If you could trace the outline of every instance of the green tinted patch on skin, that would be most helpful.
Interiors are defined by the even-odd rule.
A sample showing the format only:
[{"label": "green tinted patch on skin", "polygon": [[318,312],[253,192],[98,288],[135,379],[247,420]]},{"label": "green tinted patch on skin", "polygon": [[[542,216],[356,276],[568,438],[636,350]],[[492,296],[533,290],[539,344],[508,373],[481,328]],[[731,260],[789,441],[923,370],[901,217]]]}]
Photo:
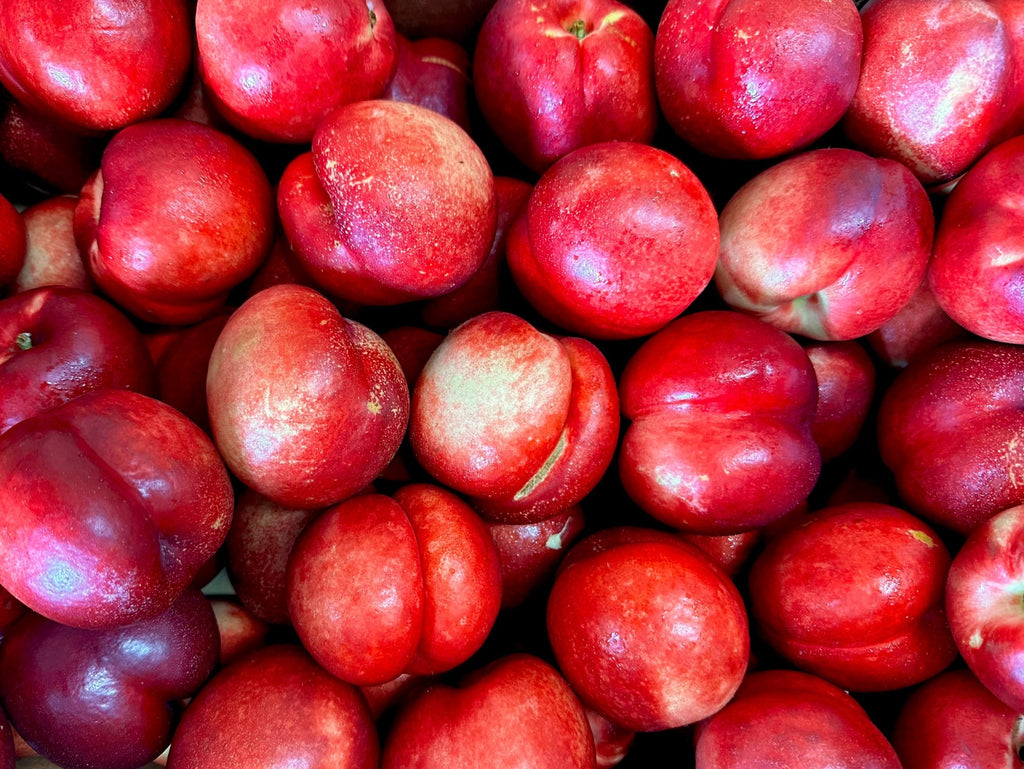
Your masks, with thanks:
[{"label": "green tinted patch on skin", "polygon": [[924,532],[919,530],[911,530],[910,532],[911,536],[930,547],[936,547],[937,545],[934,539]]}]

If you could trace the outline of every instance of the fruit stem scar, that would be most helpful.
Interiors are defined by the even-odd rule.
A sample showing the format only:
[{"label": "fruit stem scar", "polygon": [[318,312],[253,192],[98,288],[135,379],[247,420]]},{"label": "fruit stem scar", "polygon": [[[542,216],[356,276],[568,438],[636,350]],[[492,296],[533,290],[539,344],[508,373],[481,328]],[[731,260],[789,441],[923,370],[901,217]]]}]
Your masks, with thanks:
[{"label": "fruit stem scar", "polygon": [[32,348],[32,340],[30,332],[20,332],[15,339],[15,344],[19,350],[26,351]]},{"label": "fruit stem scar", "polygon": [[582,19],[576,19],[568,29],[568,31],[580,40],[584,39],[586,35],[586,22]]}]

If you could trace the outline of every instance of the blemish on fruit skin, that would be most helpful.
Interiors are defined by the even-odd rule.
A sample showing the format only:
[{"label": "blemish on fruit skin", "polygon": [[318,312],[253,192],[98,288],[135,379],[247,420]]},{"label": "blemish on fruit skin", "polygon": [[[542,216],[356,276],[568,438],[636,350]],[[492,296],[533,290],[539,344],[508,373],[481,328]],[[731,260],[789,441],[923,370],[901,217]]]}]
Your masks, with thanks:
[{"label": "blemish on fruit skin", "polygon": [[567,519],[562,528],[557,532],[548,537],[545,543],[545,548],[551,550],[561,550],[564,545],[564,537],[571,521],[571,519]]},{"label": "blemish on fruit skin", "polygon": [[917,540],[925,544],[929,547],[937,547],[937,544],[933,538],[926,533],[920,530],[910,530],[910,535]]},{"label": "blemish on fruit skin", "polygon": [[984,644],[984,640],[979,631],[975,631],[970,637],[968,641],[968,644],[971,649],[979,649]]},{"label": "blemish on fruit skin", "polygon": [[554,465],[564,452],[567,444],[565,431],[560,436],[554,448],[540,468],[512,498],[516,501],[520,501],[529,495],[547,476]]}]

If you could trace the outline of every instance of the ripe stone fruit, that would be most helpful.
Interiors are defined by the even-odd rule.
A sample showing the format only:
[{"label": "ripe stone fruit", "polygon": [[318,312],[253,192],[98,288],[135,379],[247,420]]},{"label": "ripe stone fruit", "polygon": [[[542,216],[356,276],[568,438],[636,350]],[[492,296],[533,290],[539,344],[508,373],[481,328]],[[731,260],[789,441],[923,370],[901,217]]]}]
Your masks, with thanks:
[{"label": "ripe stone fruit", "polygon": [[536,522],[580,501],[595,486],[612,460],[618,436],[618,398],[610,365],[594,344],[581,338],[546,335],[517,315],[495,310],[475,317],[453,330],[429,358],[414,387],[410,438],[417,460],[440,482],[471,497],[474,505],[489,518],[509,523]]},{"label": "ripe stone fruit", "polygon": [[835,459],[850,449],[856,441],[865,422],[875,394],[876,375],[874,364],[865,349],[855,340],[838,342],[818,342],[805,345],[805,350],[815,370],[819,393],[817,409],[812,427],[812,433],[821,452],[823,462]]},{"label": "ripe stone fruit", "polygon": [[564,559],[549,595],[546,616],[548,635],[558,666],[583,702],[614,722],[634,731],[658,731],[691,724],[718,712],[732,697],[746,672],[750,642],[746,611],[736,587],[703,553],[668,532],[620,527],[602,530],[577,543]]},{"label": "ripe stone fruit", "polygon": [[1019,480],[1024,469],[1024,445],[1019,438],[1024,425],[1024,347],[977,340],[951,342],[934,348],[916,357],[882,395],[878,419],[879,455],[893,473],[900,496],[913,512],[929,521],[966,534],[996,513],[1024,502],[1024,491]]},{"label": "ripe stone fruit", "polygon": [[446,769],[459,766],[480,769],[502,769],[519,766],[535,769],[592,769],[595,765],[595,743],[581,704],[567,683],[551,665],[534,656],[520,653],[502,657],[483,669],[472,672],[458,688],[443,684],[431,685],[400,709],[384,744],[381,769]]},{"label": "ripe stone fruit", "polygon": [[718,257],[719,237],[717,216],[709,195],[695,175],[679,160],[665,151],[631,141],[591,144],[571,152],[546,171],[533,190],[522,213],[510,227],[507,244],[508,266],[522,294],[546,317],[563,328],[590,338],[630,339],[651,334],[682,313],[710,283]]},{"label": "ripe stone fruit", "polygon": [[532,185],[522,180],[504,176],[495,176],[495,187],[497,206],[497,222],[494,239],[485,261],[467,282],[453,291],[425,302],[421,306],[421,316],[424,323],[430,326],[450,329],[479,314],[499,308],[502,297],[507,290],[504,277],[506,262],[506,249],[508,229],[524,205],[532,189]]},{"label": "ripe stone fruit", "polygon": [[168,608],[225,541],[233,510],[233,493],[227,470],[209,438],[195,424],[166,404],[131,391],[106,389],[88,393],[19,423],[0,436],[0,506],[5,512],[0,524],[0,584],[34,611],[60,623],[83,628],[109,628],[153,617]]},{"label": "ripe stone fruit", "polygon": [[815,769],[902,769],[895,750],[862,707],[850,694],[814,675],[793,670],[767,670],[753,673],[746,678],[732,701],[723,709],[698,725],[696,732],[696,769],[773,769],[789,765],[798,755],[800,767]]},{"label": "ripe stone fruit", "polygon": [[819,391],[813,367],[802,347],[783,331],[748,316],[730,311],[705,311],[679,317],[645,342],[626,364],[619,382],[623,414],[629,421],[619,457],[619,473],[626,492],[648,513],[672,527],[703,534],[732,534],[774,522],[802,502],[812,490],[820,472],[820,454],[811,431]]},{"label": "ripe stone fruit", "polygon": [[182,0],[158,0],[142,3],[131,0],[70,0],[58,3],[39,3],[32,0],[17,0],[3,4],[0,14],[0,81],[19,101],[55,120],[94,132],[118,129],[128,124],[155,116],[169,106],[185,79],[192,53],[188,4]]},{"label": "ripe stone fruit", "polygon": [[325,511],[306,527],[292,549],[287,570],[288,613],[303,645],[331,674],[357,685],[381,684],[403,673],[430,674],[445,672],[466,661],[485,642],[501,605],[501,574],[498,552],[482,520],[465,502],[448,490],[429,484],[410,484],[391,495],[362,494]]},{"label": "ripe stone fruit", "polygon": [[672,129],[697,149],[712,156],[744,159],[766,158],[789,153],[814,141],[838,122],[852,101],[860,72],[862,32],[856,4],[850,0],[796,0],[779,4],[754,0],[672,0],[666,4],[656,33],[655,52],[656,83],[660,106]]},{"label": "ripe stone fruit", "polygon": [[943,673],[917,687],[906,700],[899,712],[892,730],[892,742],[903,763],[903,769],[962,769],[966,767],[1018,767],[1024,745],[1024,718],[1018,710],[1001,701],[980,683],[969,670],[953,669]]},{"label": "ripe stone fruit", "polygon": [[502,574],[502,608],[511,608],[521,604],[533,595],[539,595],[548,584],[558,564],[573,542],[580,536],[585,526],[583,511],[579,505],[575,505],[543,520],[533,523],[507,524],[488,522],[487,526],[497,547],[500,558]]},{"label": "ripe stone fruit", "polygon": [[928,277],[938,303],[953,320],[975,334],[996,341],[1017,344],[1024,343],[1024,235],[1024,214],[1021,210],[1019,194],[1024,182],[1024,137],[1018,137],[1002,143],[985,154],[960,180],[946,202],[938,228]]},{"label": "ripe stone fruit", "polygon": [[851,691],[887,691],[914,685],[942,671],[956,658],[956,648],[946,623],[944,588],[951,555],[932,528],[911,514],[889,505],[855,502],[822,509],[772,539],[754,562],[749,577],[751,609],[762,638],[792,664]]},{"label": "ripe stone fruit", "polygon": [[142,335],[120,310],[96,295],[77,289],[54,286],[39,288],[0,300],[0,434],[22,420],[91,391],[105,388],[130,390],[149,395],[154,391],[154,371]]},{"label": "ripe stone fruit", "polygon": [[644,19],[628,5],[611,0],[586,0],[580,3],[563,0],[499,0],[489,12],[477,37],[473,65],[475,93],[483,115],[504,146],[524,164],[539,173],[570,152],[588,144],[609,141],[649,142],[653,138],[658,118],[653,69],[654,35]]},{"label": "ripe stone fruit", "polygon": [[324,296],[312,289],[292,283],[268,288],[249,299],[232,314],[214,346],[207,375],[207,403],[213,437],[229,468],[249,487],[281,505],[299,508],[325,507],[363,490],[392,459],[404,436],[409,410],[408,387],[397,360],[385,342],[366,326],[344,318]]},{"label": "ripe stone fruit", "polygon": [[950,627],[961,656],[981,683],[1016,712],[1024,712],[1024,614],[1021,609],[1024,586],[1024,506],[1015,506],[996,514],[973,530],[953,560],[946,586],[946,606]]},{"label": "ripe stone fruit", "polygon": [[497,213],[493,174],[481,149],[457,123],[426,107],[394,101],[372,100],[348,104],[333,111],[318,125],[310,151],[297,156],[284,170],[278,190],[278,207],[283,228],[304,272],[328,295],[366,305],[387,305],[444,295],[464,284],[482,265],[493,242]]},{"label": "ripe stone fruit", "polygon": [[321,513],[321,509],[296,509],[282,506],[250,489],[245,489],[238,496],[231,527],[225,542],[226,566],[232,585],[241,604],[257,618],[268,623],[289,624],[286,576],[288,558],[296,540],[308,523]]},{"label": "ripe stone fruit", "polygon": [[850,340],[870,333],[892,318],[910,299],[926,272],[933,240],[934,216],[928,195],[913,174],[902,164],[840,147],[813,150],[779,162],[752,178],[728,202],[720,215],[721,248],[714,280],[724,300],[733,308],[746,312],[790,332],[820,340]]},{"label": "ripe stone fruit", "polygon": [[429,108],[447,117],[469,132],[471,127],[469,115],[468,92],[470,86],[468,53],[462,46],[452,40],[440,37],[433,37],[411,40],[402,35],[397,35],[397,67],[383,94],[383,98],[415,104]]},{"label": "ripe stone fruit", "polygon": [[230,123],[248,135],[271,142],[308,143],[318,125],[330,111],[343,104],[379,97],[395,70],[397,59],[396,32],[384,4],[370,0],[322,0],[314,5],[293,0],[268,0],[254,5],[240,0],[199,0],[195,15],[199,69],[206,91],[218,111]]},{"label": "ripe stone fruit", "polygon": [[209,319],[185,328],[173,327],[167,333],[171,338],[163,340],[167,343],[158,354],[154,355],[156,386],[155,395],[161,400],[176,408],[209,433],[210,429],[206,395],[206,381],[210,357],[217,338],[230,316],[230,311],[226,309]]},{"label": "ripe stone fruit", "polygon": [[277,644],[257,650],[221,670],[205,684],[186,709],[172,738],[167,769],[203,769],[214,766],[256,769],[300,765],[309,769],[334,769],[340,766],[353,769],[374,769],[378,768],[379,744],[376,729],[366,700],[357,688],[328,674],[297,645]]},{"label": "ripe stone fruit", "polygon": [[108,769],[133,769],[157,757],[167,746],[180,712],[180,700],[192,696],[212,673],[218,660],[219,636],[213,609],[207,599],[195,589],[185,591],[167,610],[153,618],[117,628],[94,630],[70,628],[30,612],[6,631],[0,651],[0,698],[18,732],[34,748],[66,769],[89,769],[100,765]]},{"label": "ripe stone fruit", "polygon": [[134,124],[117,133],[105,147],[100,167],[83,189],[75,212],[74,235],[98,287],[126,310],[142,320],[170,324],[191,324],[209,317],[224,305],[231,290],[255,272],[272,248],[275,223],[272,192],[268,178],[255,157],[236,140],[205,125],[182,119],[168,118]]},{"label": "ripe stone fruit", "polygon": [[1019,132],[1024,124],[1024,76],[1021,64],[1024,53],[1024,27],[1020,22],[1020,7],[1016,0],[874,0],[863,5],[861,17],[864,35],[863,61],[856,93],[842,124],[853,144],[876,156],[893,158],[906,164],[926,185],[940,184],[957,177],[991,146]]},{"label": "ripe stone fruit", "polygon": [[11,294],[49,285],[58,285],[87,290],[93,290],[92,281],[74,239],[73,220],[77,199],[68,194],[44,200],[25,209],[22,214],[26,230],[26,245],[25,260],[20,272],[11,286]]}]

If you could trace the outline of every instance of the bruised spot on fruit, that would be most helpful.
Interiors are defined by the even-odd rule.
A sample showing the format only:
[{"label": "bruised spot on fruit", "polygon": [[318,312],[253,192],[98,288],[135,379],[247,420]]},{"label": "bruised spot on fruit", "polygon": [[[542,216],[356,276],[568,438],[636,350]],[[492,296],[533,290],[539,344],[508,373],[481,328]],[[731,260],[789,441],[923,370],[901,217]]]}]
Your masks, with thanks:
[{"label": "bruised spot on fruit", "polygon": [[529,495],[547,476],[550,472],[552,468],[564,452],[567,444],[564,430],[554,448],[540,468],[512,498],[516,501],[520,501]]},{"label": "bruised spot on fruit", "polygon": [[937,547],[937,544],[933,538],[923,531],[914,529],[910,531],[911,536],[917,540],[925,544],[929,547]]}]

